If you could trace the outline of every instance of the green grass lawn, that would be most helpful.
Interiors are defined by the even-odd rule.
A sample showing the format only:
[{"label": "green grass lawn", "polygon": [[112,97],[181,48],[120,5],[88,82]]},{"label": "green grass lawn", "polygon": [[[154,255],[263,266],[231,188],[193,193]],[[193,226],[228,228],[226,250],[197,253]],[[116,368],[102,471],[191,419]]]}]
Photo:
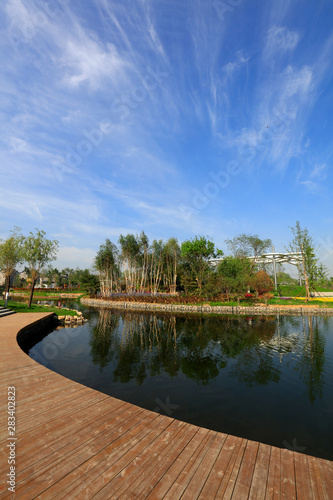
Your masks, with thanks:
[{"label": "green grass lawn", "polygon": [[[205,304],[209,304],[211,306],[242,306],[247,307],[252,306],[255,304],[253,303],[248,302],[244,301],[240,301],[239,304],[237,301],[223,302],[215,302],[207,301],[209,302],[205,302]],[[197,304],[200,305],[205,305],[203,304]]]},{"label": "green grass lawn", "polygon": [[312,299],[309,300],[309,301],[297,299],[293,300],[294,299],[286,300],[281,299],[277,298],[272,299],[268,300],[268,304],[273,305],[314,305],[318,307],[326,308],[329,307],[333,307],[333,302],[331,301],[323,301]]},{"label": "green grass lawn", "polygon": [[[74,294],[78,296],[79,297],[83,296],[85,294],[83,292],[75,291],[58,291],[58,292],[53,290],[51,291],[45,290],[45,292],[40,292],[38,291],[34,292],[34,296],[41,297],[46,297],[50,298],[54,297],[58,297],[63,294],[67,294],[69,295]],[[20,294],[20,295],[29,297],[30,295],[30,290],[13,290],[9,292],[12,294]]]},{"label": "green grass lawn", "polygon": [[[306,300],[294,299],[287,300],[276,298],[274,298],[267,301],[267,305],[295,305],[299,306],[306,305],[314,305],[318,307],[325,308],[329,307],[332,308],[333,306],[333,302],[328,301],[326,302],[312,299],[307,302]],[[211,306],[238,306],[250,307],[260,303],[255,301],[253,302],[248,302],[242,301],[238,304],[237,302],[211,302],[207,302]],[[197,305],[203,305],[202,303]]]},{"label": "green grass lawn", "polygon": [[[77,314],[75,311],[63,309],[58,309],[58,307],[50,306],[45,306],[36,304],[32,304],[30,310],[27,303],[9,301],[7,305],[7,309],[9,309],[18,313],[40,313],[38,312],[45,313],[55,313],[59,316],[69,315],[72,316],[76,316]],[[0,299],[0,306],[4,307],[4,301]]]},{"label": "green grass lawn", "polygon": [[[305,297],[306,295],[306,290],[305,286],[285,285],[279,285],[278,287],[278,291],[274,292],[277,296],[279,295],[287,297]],[[315,289],[319,292],[333,292],[332,288],[329,289],[325,288],[319,287]]]}]

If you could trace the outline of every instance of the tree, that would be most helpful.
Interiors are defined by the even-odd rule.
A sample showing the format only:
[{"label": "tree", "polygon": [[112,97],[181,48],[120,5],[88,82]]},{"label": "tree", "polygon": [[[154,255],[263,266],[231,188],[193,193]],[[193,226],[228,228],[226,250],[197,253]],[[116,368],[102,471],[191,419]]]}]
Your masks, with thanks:
[{"label": "tree", "polygon": [[11,236],[5,240],[0,240],[0,269],[5,276],[6,283],[5,286],[5,292],[9,292],[10,286],[10,277],[13,272],[18,264],[22,263],[23,259],[22,252],[22,246],[24,239],[20,232],[20,228],[16,227],[11,232]]},{"label": "tree", "polygon": [[217,270],[217,275],[220,277],[221,287],[228,295],[231,293],[242,293],[246,291],[248,287],[250,276],[252,269],[252,263],[248,258],[240,256],[237,257],[233,256],[226,256],[220,263]]},{"label": "tree", "polygon": [[187,263],[195,275],[199,290],[201,294],[204,279],[209,273],[210,269],[208,261],[211,258],[218,256],[223,255],[223,251],[216,249],[215,251],[215,246],[213,242],[203,236],[197,237],[196,235],[194,239],[184,241],[181,245],[181,254],[186,263]]},{"label": "tree", "polygon": [[321,273],[320,269],[318,266],[318,259],[316,256],[316,250],[312,235],[310,236],[307,228],[302,228],[299,221],[297,221],[295,226],[290,228],[294,236],[293,240],[290,242],[288,247],[286,248],[288,252],[299,252],[301,255],[301,261],[298,268],[304,277],[306,288],[306,300],[308,300],[310,296],[310,287],[313,288],[317,279]]},{"label": "tree", "polygon": [[150,248],[150,253],[149,257],[150,263],[149,269],[150,273],[150,290],[155,294],[157,293],[158,289],[162,276],[162,268],[163,246],[163,241],[161,240],[158,241],[154,239]]},{"label": "tree", "polygon": [[63,278],[63,285],[67,285],[69,289],[72,288],[74,277],[74,273],[76,272],[72,269],[68,267],[67,267],[61,271],[61,274]]},{"label": "tree", "polygon": [[[143,230],[140,235],[137,239],[138,245],[139,243],[139,248],[136,260],[138,266],[141,270],[140,291],[144,291],[148,281],[149,257],[149,240]],[[139,278],[139,272],[138,274],[138,280]]]},{"label": "tree", "polygon": [[84,270],[80,272],[79,281],[80,290],[91,293],[96,293],[99,288],[99,280],[97,275],[93,274],[87,269]]},{"label": "tree", "polygon": [[324,286],[325,286],[329,285],[328,276],[328,271],[326,267],[321,263],[320,263],[317,268],[317,272],[316,281],[319,285]]},{"label": "tree", "polygon": [[179,264],[180,258],[180,248],[178,242],[176,238],[169,238],[169,240],[165,243],[163,251],[164,267],[164,276],[171,293],[176,293],[177,270]]},{"label": "tree", "polygon": [[140,250],[140,243],[137,238],[132,234],[127,234],[126,236],[120,235],[119,239],[119,243],[121,247],[121,256],[123,261],[125,282],[126,282],[126,290],[130,292],[134,291],[136,278],[137,265],[138,257]]},{"label": "tree", "polygon": [[23,244],[23,258],[30,270],[31,276],[31,290],[28,307],[31,307],[35,284],[38,277],[41,271],[46,264],[56,259],[56,256],[58,248],[58,242],[55,240],[52,241],[45,238],[46,232],[36,229],[36,235],[30,232],[28,237],[25,238]]},{"label": "tree", "polygon": [[272,246],[272,242],[271,239],[260,239],[258,235],[245,234],[241,234],[236,236],[231,240],[230,239],[224,240],[227,244],[230,251],[236,256],[250,257],[251,256],[258,257],[265,252],[268,248]]},{"label": "tree", "polygon": [[113,284],[114,280],[118,278],[119,274],[118,259],[118,250],[116,246],[108,239],[106,239],[105,244],[100,246],[100,248],[95,258],[94,268],[98,271],[100,280],[101,290],[102,296],[113,292]]}]

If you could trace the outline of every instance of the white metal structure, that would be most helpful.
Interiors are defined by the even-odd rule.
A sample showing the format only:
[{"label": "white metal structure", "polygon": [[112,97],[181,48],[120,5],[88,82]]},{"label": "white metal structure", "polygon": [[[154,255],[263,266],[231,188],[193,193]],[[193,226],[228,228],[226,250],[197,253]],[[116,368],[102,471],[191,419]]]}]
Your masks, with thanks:
[{"label": "white metal structure", "polygon": [[[275,289],[277,289],[276,264],[281,263],[286,263],[294,265],[298,268],[300,281],[301,286],[302,275],[301,277],[302,252],[291,252],[287,253],[275,252],[273,246],[273,252],[263,254],[259,256],[255,256],[247,257],[251,260],[255,260],[256,264],[262,264],[267,265],[272,264],[273,266]],[[210,259],[210,264],[215,268],[223,259],[223,257],[220,258]]]}]

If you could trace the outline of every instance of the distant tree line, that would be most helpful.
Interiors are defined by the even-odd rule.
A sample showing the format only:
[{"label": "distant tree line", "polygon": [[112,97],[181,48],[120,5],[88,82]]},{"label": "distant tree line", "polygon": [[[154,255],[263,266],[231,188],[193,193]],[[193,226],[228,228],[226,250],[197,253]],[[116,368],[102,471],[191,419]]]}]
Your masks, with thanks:
[{"label": "distant tree line", "polygon": [[[258,258],[273,246],[271,239],[262,239],[257,235],[241,234],[225,241],[231,254],[223,257],[223,252],[215,247],[214,242],[208,237],[196,236],[179,244],[175,237],[165,241],[155,239],[150,243],[146,234],[142,231],[140,235],[128,234],[119,236],[118,245],[108,239],[101,245],[94,262],[94,267],[98,274],[101,294],[107,296],[113,293],[126,292],[148,292],[153,293],[162,292],[173,293],[181,291],[187,294],[193,294],[211,298],[222,293],[228,297],[232,295],[243,295],[250,290],[258,295],[270,292],[273,288],[271,267],[259,264]],[[286,250],[292,252],[301,252],[302,260],[299,264],[299,270],[305,281],[307,293],[318,284],[328,284],[327,272],[316,256],[315,245],[306,228],[302,229],[298,221],[292,230],[294,239]],[[277,273],[285,280],[293,281],[280,265]],[[224,257],[216,267],[212,266],[211,258]]]},{"label": "distant tree line", "polygon": [[212,240],[203,236],[196,236],[179,244],[176,238],[171,238],[165,242],[161,240],[153,240],[150,244],[146,234],[142,231],[140,235],[128,234],[126,236],[120,235],[117,246],[108,239],[101,246],[96,256],[94,266],[99,276],[101,294],[107,296],[113,293],[125,292],[129,293],[138,292],[147,292],[154,293],[161,292],[174,293],[181,290],[186,294],[194,294],[210,298],[222,293],[227,295],[234,294],[244,294],[250,287],[260,294],[272,290],[272,281],[264,270],[260,271],[254,260],[249,259],[249,255],[259,255],[271,245],[271,240],[262,240],[256,235],[240,235],[226,242],[233,254],[226,257],[215,267],[211,264],[211,259],[223,256],[223,252],[217,248]]},{"label": "distant tree line", "polygon": [[[45,232],[37,229],[35,234],[31,233],[27,236],[21,235],[20,228],[15,227],[7,239],[0,241],[0,270],[6,277],[5,291],[8,292],[10,287],[10,277],[17,266],[25,264],[25,271],[29,278],[31,291],[30,306],[37,280],[42,278],[43,282],[55,287],[76,288],[84,292],[95,293],[99,291],[104,296],[119,293],[149,292],[153,294],[160,292],[171,293],[182,292],[187,295],[197,295],[210,299],[222,294],[228,299],[233,295],[239,297],[250,291],[260,296],[273,290],[272,273],[270,266],[260,264],[257,259],[271,248],[272,243],[271,239],[262,239],[257,235],[241,234],[225,241],[230,254],[226,256],[215,245],[209,237],[199,236],[184,241],[180,244],[176,238],[170,238],[166,241],[154,239],[151,243],[143,230],[140,234],[120,235],[116,245],[107,238],[97,251],[92,270],[87,270],[66,268],[60,271],[50,266],[50,262],[55,259],[58,248],[58,242],[45,239]],[[319,261],[313,239],[309,234],[307,228],[302,228],[298,221],[291,229],[294,237],[285,251],[300,252],[301,258],[298,268],[305,282],[307,296],[311,295],[309,291],[319,285],[332,286],[333,278],[328,279],[326,269]],[[278,265],[278,275],[280,280],[289,283],[295,281]],[[213,267],[211,259],[222,258],[217,265]]]}]

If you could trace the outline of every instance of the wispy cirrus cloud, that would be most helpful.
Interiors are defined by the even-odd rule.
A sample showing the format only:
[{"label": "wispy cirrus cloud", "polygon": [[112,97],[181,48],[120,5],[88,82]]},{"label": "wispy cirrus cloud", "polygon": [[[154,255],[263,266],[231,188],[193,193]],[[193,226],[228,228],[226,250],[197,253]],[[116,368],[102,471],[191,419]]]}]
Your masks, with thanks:
[{"label": "wispy cirrus cloud", "polygon": [[294,30],[290,30],[284,26],[273,26],[268,30],[266,42],[263,52],[263,57],[265,61],[269,63],[273,63],[272,59],[276,56],[281,57],[284,53],[292,51],[296,48],[300,39],[300,34]]},{"label": "wispy cirrus cloud", "polygon": [[112,83],[124,80],[124,73],[127,67],[127,62],[122,59],[114,45],[108,44],[104,47],[100,44],[86,36],[82,40],[78,41],[73,38],[67,41],[65,50],[61,60],[61,64],[66,70],[66,74],[63,79],[64,83],[74,88],[86,83],[94,90],[98,89]]},{"label": "wispy cirrus cloud", "polygon": [[310,177],[313,178],[319,178],[324,180],[327,176],[328,165],[324,163],[322,164],[315,164],[314,168],[313,169],[310,173]]}]

